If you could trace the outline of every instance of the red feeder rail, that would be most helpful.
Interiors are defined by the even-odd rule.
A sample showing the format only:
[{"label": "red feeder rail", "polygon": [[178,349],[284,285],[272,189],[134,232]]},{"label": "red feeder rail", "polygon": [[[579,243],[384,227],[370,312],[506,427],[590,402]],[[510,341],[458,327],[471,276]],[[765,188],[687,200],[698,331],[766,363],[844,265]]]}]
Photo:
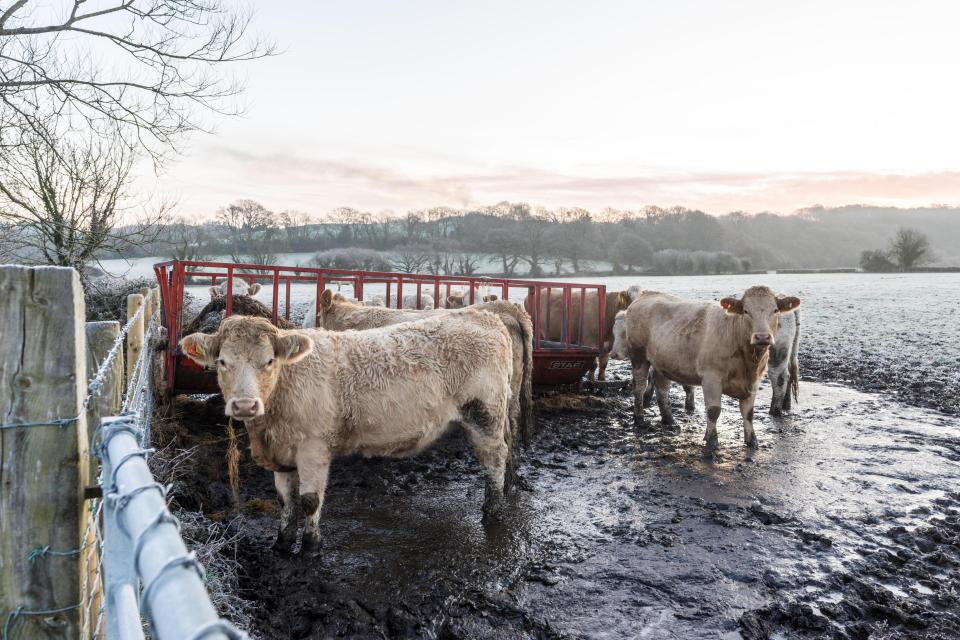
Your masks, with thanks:
[{"label": "red feeder rail", "polygon": [[[214,393],[218,391],[215,374],[197,365],[181,352],[178,345],[182,329],[192,318],[183,318],[185,287],[189,285],[214,285],[227,280],[226,314],[231,315],[233,284],[236,279],[260,283],[270,299],[274,324],[280,316],[290,320],[292,285],[306,285],[311,288],[306,298],[316,300],[324,289],[331,286],[352,287],[353,297],[363,301],[365,285],[384,285],[387,305],[402,308],[404,294],[415,295],[418,309],[422,308],[423,294],[432,295],[438,308],[454,290],[464,290],[469,305],[480,301],[479,293],[485,290],[495,293],[500,299],[524,303],[534,322],[534,385],[555,386],[577,383],[592,364],[602,347],[605,310],[603,303],[597,305],[597,335],[584,335],[586,305],[574,303],[596,293],[599,301],[605,301],[605,286],[542,281],[468,276],[449,276],[212,262],[174,260],[155,264],[154,268],[161,290],[163,310],[162,319],[168,335],[165,368],[167,388],[173,393]],[[559,311],[550,301],[561,299],[561,334],[557,341],[545,340],[551,314]]]}]

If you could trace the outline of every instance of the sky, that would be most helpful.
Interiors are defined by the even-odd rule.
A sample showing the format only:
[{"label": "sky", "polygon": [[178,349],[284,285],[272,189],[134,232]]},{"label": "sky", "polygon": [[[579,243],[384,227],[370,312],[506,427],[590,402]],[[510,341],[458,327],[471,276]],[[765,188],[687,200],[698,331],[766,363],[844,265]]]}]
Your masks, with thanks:
[{"label": "sky", "polygon": [[737,210],[786,213],[815,204],[833,206],[856,203],[910,206],[960,202],[960,38],[960,3],[952,1],[816,0],[802,2],[675,0],[512,1],[256,0],[255,30],[277,41],[282,54],[243,66],[245,116],[217,119],[215,134],[196,134],[158,179],[148,172],[142,178],[178,201],[181,214],[204,217],[236,199],[254,198],[275,211],[293,209],[319,216],[338,206],[399,212],[433,206],[467,207],[511,200],[546,206],[579,206],[591,209],[681,205],[719,214]]}]

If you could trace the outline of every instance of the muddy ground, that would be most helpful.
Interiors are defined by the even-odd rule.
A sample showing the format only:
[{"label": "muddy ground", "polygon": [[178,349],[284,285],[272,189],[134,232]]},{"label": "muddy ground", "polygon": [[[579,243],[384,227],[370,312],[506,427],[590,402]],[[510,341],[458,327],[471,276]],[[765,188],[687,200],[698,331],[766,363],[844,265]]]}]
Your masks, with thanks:
[{"label": "muddy ground", "polygon": [[[960,638],[960,424],[957,418],[835,385],[804,383],[801,403],[792,416],[774,420],[758,410],[759,451],[751,455],[743,445],[738,411],[726,403],[720,427],[721,452],[715,457],[704,456],[702,414],[684,418],[681,399],[676,395],[678,427],[663,430],[653,409],[651,428],[634,430],[626,395],[547,397],[540,402],[538,436],[523,456],[522,473],[532,489],[511,496],[503,524],[485,527],[479,520],[484,487],[478,466],[460,434],[452,432],[439,446],[418,457],[404,460],[345,459],[335,462],[323,512],[324,551],[316,557],[284,556],[272,551],[277,512],[271,474],[243,464],[240,485],[246,507],[234,525],[243,535],[235,553],[243,567],[239,594],[257,603],[252,633],[261,638],[624,638],[628,637],[731,638]],[[203,475],[179,489],[180,504],[221,518],[230,505],[220,414],[214,405],[206,416],[195,406],[182,406],[181,445],[213,440],[197,453]],[[765,409],[770,389],[764,389],[759,404]],[[626,377],[621,366],[611,377]]]}]

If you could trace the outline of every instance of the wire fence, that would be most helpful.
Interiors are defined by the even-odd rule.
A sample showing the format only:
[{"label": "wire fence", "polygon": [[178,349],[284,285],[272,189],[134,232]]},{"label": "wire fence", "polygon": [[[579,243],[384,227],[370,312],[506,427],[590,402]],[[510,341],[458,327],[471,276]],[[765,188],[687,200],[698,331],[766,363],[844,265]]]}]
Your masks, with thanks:
[{"label": "wire fence", "polygon": [[146,463],[150,449],[153,402],[151,343],[159,325],[160,305],[143,304],[127,321],[90,381],[80,415],[39,422],[0,425],[3,430],[44,426],[64,426],[80,419],[103,388],[111,367],[132,328],[140,321],[145,309],[153,307],[151,317],[145,319],[144,343],[131,370],[119,416],[102,418],[91,440],[91,451],[100,461],[99,483],[102,497],[86,501],[86,520],[79,548],[61,551],[38,546],[29,553],[29,562],[42,562],[55,557],[79,557],[82,602],[61,609],[33,610],[20,606],[7,614],[0,630],[0,640],[18,639],[18,625],[29,616],[49,616],[78,609],[81,639],[145,639],[145,625],[151,637],[161,639],[247,639],[246,634],[218,616],[203,582],[204,569],[180,537],[180,523],[167,507],[167,488],[155,481]]}]

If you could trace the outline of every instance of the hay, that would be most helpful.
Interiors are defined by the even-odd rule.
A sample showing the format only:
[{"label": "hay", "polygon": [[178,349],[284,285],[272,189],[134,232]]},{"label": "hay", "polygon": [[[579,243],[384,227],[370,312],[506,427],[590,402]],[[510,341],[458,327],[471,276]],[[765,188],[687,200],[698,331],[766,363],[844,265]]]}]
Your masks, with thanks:
[{"label": "hay", "polygon": [[228,473],[234,512],[239,513],[242,507],[239,485],[239,470],[240,452],[237,444],[237,440],[232,418],[229,418],[227,426],[228,446],[227,455]]}]

